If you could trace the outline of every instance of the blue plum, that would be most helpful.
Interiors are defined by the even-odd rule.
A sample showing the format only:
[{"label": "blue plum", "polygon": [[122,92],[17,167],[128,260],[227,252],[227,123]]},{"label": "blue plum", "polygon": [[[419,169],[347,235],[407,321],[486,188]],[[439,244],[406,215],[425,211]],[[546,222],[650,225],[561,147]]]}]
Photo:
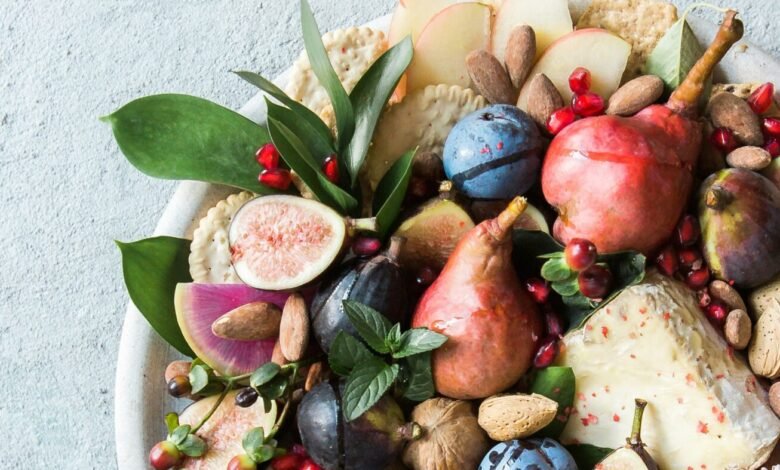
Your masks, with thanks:
[{"label": "blue plum", "polygon": [[477,470],[577,470],[578,468],[571,454],[560,444],[553,439],[546,438],[542,439],[513,440],[500,443],[493,447],[485,456]]},{"label": "blue plum", "polygon": [[534,122],[527,114],[515,106],[507,105],[493,105],[468,115],[456,124],[446,140],[443,155],[444,169],[448,178],[453,181],[455,187],[470,197],[478,199],[507,199],[524,193],[531,188],[538,178],[544,147],[544,140]]}]

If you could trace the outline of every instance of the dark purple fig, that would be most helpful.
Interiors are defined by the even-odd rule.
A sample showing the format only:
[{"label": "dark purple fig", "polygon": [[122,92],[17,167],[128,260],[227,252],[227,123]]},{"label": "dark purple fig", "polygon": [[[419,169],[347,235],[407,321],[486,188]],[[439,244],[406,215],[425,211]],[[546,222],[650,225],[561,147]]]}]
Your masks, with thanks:
[{"label": "dark purple fig", "polygon": [[768,282],[780,272],[780,190],[768,179],[752,171],[731,168],[719,172],[709,177],[703,184],[699,198],[699,207],[704,256],[715,277],[743,288],[752,288]]},{"label": "dark purple fig", "polygon": [[409,309],[409,304],[404,277],[398,262],[398,257],[404,242],[403,238],[393,237],[389,247],[385,252],[367,260],[352,259],[326,277],[320,285],[314,297],[311,308],[312,328],[318,342],[325,352],[329,351],[330,344],[341,330],[356,335],[357,333],[344,312],[343,300],[352,300],[366,305],[380,312],[393,322],[405,322]]},{"label": "dark purple fig", "polygon": [[768,178],[770,180],[780,189],[780,158],[774,158],[768,167],[761,171],[761,174]]},{"label": "dark purple fig", "polygon": [[403,412],[395,401],[389,396],[384,397],[364,414],[351,422],[347,422],[343,415],[340,398],[343,391],[343,382],[338,393],[332,384],[325,382],[318,385],[305,395],[299,406],[297,413],[297,423],[302,442],[312,460],[325,470],[342,470],[385,469],[394,462],[408,440],[420,437],[421,428],[413,423],[405,424]]}]

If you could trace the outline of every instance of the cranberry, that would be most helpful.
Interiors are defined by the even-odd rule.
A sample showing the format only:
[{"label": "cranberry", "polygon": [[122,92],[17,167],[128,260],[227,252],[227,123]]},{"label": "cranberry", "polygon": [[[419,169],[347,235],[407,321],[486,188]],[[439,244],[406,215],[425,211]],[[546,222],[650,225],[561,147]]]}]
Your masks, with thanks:
[{"label": "cranberry", "polygon": [[377,238],[360,236],[353,241],[351,249],[354,254],[359,257],[368,257],[373,256],[378,253],[381,248],[382,242]]},{"label": "cranberry", "polygon": [[167,384],[167,390],[170,395],[176,398],[180,398],[190,394],[192,388],[188,376],[184,375],[177,375],[170,380]]},{"label": "cranberry", "polygon": [[692,269],[686,276],[685,282],[691,289],[696,290],[702,289],[707,286],[710,280],[710,273],[708,267],[701,267],[697,269]]},{"label": "cranberry", "polygon": [[258,392],[254,388],[250,387],[245,387],[238,392],[235,397],[235,404],[240,407],[245,408],[250,407],[256,403],[259,397]]},{"label": "cranberry", "polygon": [[572,92],[579,95],[587,93],[590,91],[591,83],[591,75],[588,69],[581,67],[577,67],[570,75],[568,80],[569,86]]},{"label": "cranberry", "polygon": [[438,274],[435,270],[429,267],[423,267],[418,271],[415,279],[415,283],[419,286],[424,287],[430,286],[437,278]]},{"label": "cranberry", "polygon": [[694,244],[698,241],[701,234],[700,226],[697,218],[692,215],[686,215],[680,221],[677,228],[677,241],[682,246],[689,246]]},{"label": "cranberry", "polygon": [[574,238],[566,245],[564,252],[566,263],[573,271],[583,271],[590,267],[596,262],[598,255],[596,247],[593,243],[587,240],[578,238]]},{"label": "cranberry", "polygon": [[169,441],[162,441],[155,445],[151,450],[149,456],[149,460],[152,467],[157,470],[166,470],[179,465],[183,458],[181,453],[176,446],[176,445]]},{"label": "cranberry", "polygon": [[772,104],[774,92],[774,85],[770,81],[760,86],[748,97],[747,101],[751,108],[756,114],[760,115],[766,112]]},{"label": "cranberry", "polygon": [[780,138],[780,118],[765,117],[762,122],[763,130],[767,137]]},{"label": "cranberry", "polygon": [[255,462],[246,454],[242,454],[234,457],[230,460],[227,466],[227,470],[256,470],[257,466]]},{"label": "cranberry", "polygon": [[689,270],[696,270],[701,268],[703,264],[702,254],[695,248],[683,248],[678,253],[678,257],[680,265],[685,268]]},{"label": "cranberry", "polygon": [[774,158],[780,157],[780,138],[769,137],[766,142],[763,148]]},{"label": "cranberry", "polygon": [[559,337],[563,335],[564,331],[563,319],[556,311],[551,308],[547,308],[545,311],[545,319],[546,327],[548,335],[555,337]]},{"label": "cranberry", "polygon": [[664,275],[671,277],[676,273],[679,268],[679,262],[677,250],[673,245],[667,245],[658,255],[655,261],[658,268]]},{"label": "cranberry", "polygon": [[717,325],[721,326],[725,323],[728,311],[724,304],[716,301],[710,303],[710,305],[706,307],[705,312],[710,321]]},{"label": "cranberry", "polygon": [[270,462],[269,470],[298,470],[306,459],[306,456],[295,453],[295,449],[293,447],[293,453],[289,453],[281,456],[276,457]]},{"label": "cranberry", "polygon": [[548,337],[543,341],[534,358],[534,367],[541,369],[550,366],[555,360],[559,351],[559,343],[557,337]]},{"label": "cranberry", "polygon": [[607,267],[600,265],[593,265],[586,270],[579,273],[578,278],[579,291],[586,297],[592,299],[602,299],[609,294],[612,282],[612,275]]},{"label": "cranberry", "polygon": [[323,469],[312,460],[308,459],[300,466],[298,470],[321,470]]},{"label": "cranberry", "polygon": [[272,143],[268,143],[259,148],[255,156],[258,163],[263,166],[264,169],[275,169],[279,167],[280,155],[276,147]]},{"label": "cranberry", "polygon": [[552,135],[556,135],[561,132],[564,128],[573,123],[576,119],[576,115],[571,107],[564,107],[553,112],[547,121],[546,126],[548,132]]},{"label": "cranberry", "polygon": [[718,149],[724,153],[729,153],[738,147],[738,143],[732,132],[726,128],[717,128],[712,134],[710,138],[713,145]]},{"label": "cranberry", "polygon": [[605,103],[602,97],[597,94],[588,92],[590,93],[575,95],[572,99],[572,109],[576,114],[587,117],[596,116],[604,113],[605,107]]},{"label": "cranberry", "polygon": [[712,299],[708,289],[704,288],[697,291],[697,296],[699,303],[700,307],[704,308],[710,305]]},{"label": "cranberry", "polygon": [[322,166],[322,170],[328,180],[335,184],[339,183],[339,170],[338,161],[336,155],[331,155],[325,159]]},{"label": "cranberry", "polygon": [[527,291],[530,293],[533,298],[537,303],[542,304],[546,302],[549,297],[551,290],[550,286],[545,280],[538,278],[529,278],[525,283]]},{"label": "cranberry", "polygon": [[258,180],[262,184],[271,188],[283,191],[288,189],[292,181],[290,171],[285,169],[276,168],[274,169],[267,169],[260,173]]}]

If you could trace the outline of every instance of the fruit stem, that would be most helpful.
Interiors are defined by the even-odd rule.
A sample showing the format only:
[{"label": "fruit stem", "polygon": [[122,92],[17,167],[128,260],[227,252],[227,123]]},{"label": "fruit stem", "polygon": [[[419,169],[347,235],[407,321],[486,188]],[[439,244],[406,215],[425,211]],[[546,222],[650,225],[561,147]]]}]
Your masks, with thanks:
[{"label": "fruit stem", "polygon": [[421,438],[423,434],[423,429],[418,423],[414,422],[403,424],[397,431],[398,436],[404,441],[413,441],[417,440]]},{"label": "fruit stem", "polygon": [[234,380],[228,380],[224,389],[220,395],[215,403],[209,411],[190,432],[194,434],[209,420],[219,407],[224,400],[227,395],[232,389],[234,385]]},{"label": "fruit stem", "polygon": [[374,232],[378,231],[378,226],[375,216],[370,218],[363,218],[357,219],[347,218],[347,225],[349,229],[357,231],[361,231]]},{"label": "fruit stem", "polygon": [[392,236],[390,242],[390,244],[387,250],[386,255],[392,262],[397,262],[400,256],[401,251],[403,247],[406,242],[406,238],[401,236]]},{"label": "fruit stem", "polygon": [[732,201],[732,194],[719,185],[713,185],[707,192],[705,198],[705,205],[709,208],[718,211],[722,210]]},{"label": "fruit stem", "polygon": [[744,33],[744,27],[742,22],[736,18],[737,12],[733,10],[727,10],[724,19],[716,36],[705,52],[689,72],[683,82],[672,94],[667,104],[669,108],[680,114],[692,116],[696,116],[698,111],[698,102],[704,91],[706,81],[715,67],[735,43],[741,39]]},{"label": "fruit stem", "polygon": [[281,413],[275,423],[268,435],[266,439],[271,439],[278,433],[285,421],[291,407],[292,399],[292,389],[299,369],[297,364],[296,364],[291,375],[287,395],[284,406]]},{"label": "fruit stem", "polygon": [[492,223],[488,225],[488,230],[493,237],[497,240],[503,240],[512,229],[516,220],[521,216],[527,207],[527,200],[523,197],[515,197],[509,204],[496,218],[491,221]]},{"label": "fruit stem", "polygon": [[645,400],[636,398],[635,401],[635,412],[633,420],[632,428],[632,432],[630,438],[628,439],[628,443],[633,446],[639,446],[643,445],[641,438],[641,430],[643,415],[645,409],[648,403]]}]

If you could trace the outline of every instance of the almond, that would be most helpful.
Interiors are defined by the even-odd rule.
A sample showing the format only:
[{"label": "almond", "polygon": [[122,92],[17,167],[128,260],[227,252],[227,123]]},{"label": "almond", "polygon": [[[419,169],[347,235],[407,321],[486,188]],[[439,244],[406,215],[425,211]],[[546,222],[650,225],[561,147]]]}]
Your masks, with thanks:
[{"label": "almond", "polygon": [[761,124],[759,116],[754,113],[746,101],[730,93],[721,92],[714,96],[710,101],[708,107],[708,113],[714,126],[719,128],[723,127],[732,131],[737,138],[743,143],[747,145],[759,146],[763,144],[764,140],[761,129]]},{"label": "almond", "polygon": [[323,369],[323,365],[322,362],[316,362],[309,367],[305,381],[304,390],[307,392],[311,391],[314,387],[322,382],[327,379],[327,375]]},{"label": "almond", "polygon": [[280,342],[277,341],[272,352],[271,362],[275,363],[280,366],[286,365],[290,361],[287,361],[281,351]]},{"label": "almond", "polygon": [[629,81],[622,86],[610,97],[608,106],[606,113],[611,115],[626,116],[631,116],[657,101],[662,96],[664,89],[664,83],[659,77],[652,75],[644,75]]},{"label": "almond", "polygon": [[511,32],[505,50],[505,64],[511,80],[512,85],[519,90],[524,84],[534,64],[536,56],[536,37],[533,28],[527,25],[518,25]]},{"label": "almond", "polygon": [[546,123],[554,111],[563,107],[564,103],[563,98],[554,85],[545,74],[537,74],[531,80],[528,87],[528,92],[527,111],[529,115],[542,129],[546,129]]},{"label": "almond", "polygon": [[517,92],[513,87],[507,72],[498,60],[486,50],[477,50],[470,53],[466,59],[466,65],[472,81],[477,92],[486,98],[490,103],[497,104],[514,104],[517,97]]},{"label": "almond", "polygon": [[211,326],[212,333],[220,338],[243,341],[255,341],[273,338],[278,336],[282,311],[275,305],[267,302],[254,302],[239,307],[223,315],[213,322]]},{"label": "almond", "polygon": [[310,332],[310,322],[307,307],[303,298],[300,294],[294,293],[287,298],[281,317],[281,323],[279,329],[279,343],[281,351],[286,360],[290,362],[295,362],[301,360],[304,356],[308,347]]},{"label": "almond", "polygon": [[752,334],[752,323],[746,311],[739,309],[730,311],[727,317],[724,329],[724,334],[727,341],[735,350],[744,350],[749,344]]},{"label": "almond", "polygon": [[483,401],[479,408],[478,423],[488,434],[493,440],[500,441],[525,438],[539,431],[552,422],[557,413],[558,405],[555,401],[541,395],[535,394],[529,395],[518,394],[494,396]]},{"label": "almond", "polygon": [[715,280],[710,283],[709,288],[710,295],[715,299],[723,303],[731,310],[740,310],[747,311],[746,304],[737,290],[725,281],[719,280]]},{"label": "almond", "polygon": [[726,158],[726,162],[732,167],[755,171],[759,171],[767,167],[771,163],[772,158],[768,151],[760,147],[752,146],[744,146],[736,149],[729,153]]},{"label": "almond", "polygon": [[756,322],[748,352],[749,362],[754,374],[773,379],[780,377],[780,303],[777,299],[773,299],[772,308],[764,312]]}]

